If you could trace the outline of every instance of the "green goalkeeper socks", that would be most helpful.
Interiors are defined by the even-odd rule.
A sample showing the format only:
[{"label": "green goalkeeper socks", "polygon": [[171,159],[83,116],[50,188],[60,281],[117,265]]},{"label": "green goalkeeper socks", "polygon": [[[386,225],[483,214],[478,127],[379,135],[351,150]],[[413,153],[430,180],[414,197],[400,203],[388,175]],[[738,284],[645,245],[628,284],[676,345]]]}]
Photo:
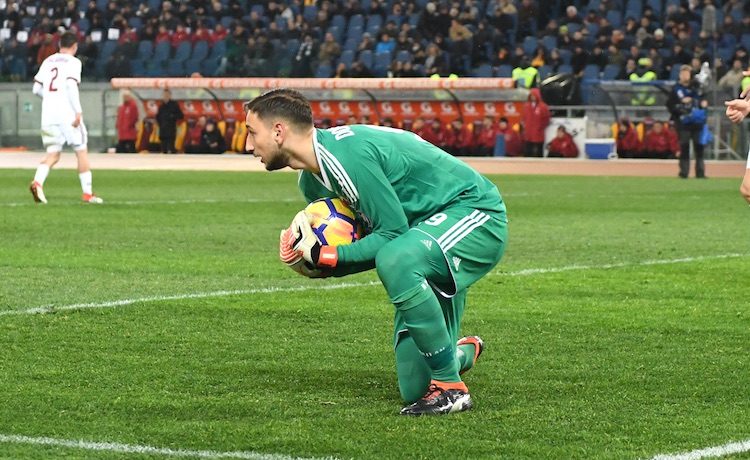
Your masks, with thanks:
[{"label": "green goalkeeper socks", "polygon": [[476,347],[472,344],[467,344],[458,345],[457,349],[456,356],[459,363],[459,372],[463,373],[469,370],[473,367],[474,361],[474,356],[476,352]]},{"label": "green goalkeeper socks", "polygon": [[425,300],[410,308],[403,309],[404,304],[397,305],[403,316],[405,324],[410,334],[432,371],[432,379],[447,382],[460,382],[459,371],[453,344],[450,337],[439,301],[434,295],[429,295]]}]

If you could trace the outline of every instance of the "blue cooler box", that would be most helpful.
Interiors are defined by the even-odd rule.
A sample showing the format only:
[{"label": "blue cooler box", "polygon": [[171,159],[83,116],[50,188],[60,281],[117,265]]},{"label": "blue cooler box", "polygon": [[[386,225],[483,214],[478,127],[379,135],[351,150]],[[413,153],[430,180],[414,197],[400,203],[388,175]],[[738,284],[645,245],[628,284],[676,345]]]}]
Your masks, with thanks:
[{"label": "blue cooler box", "polygon": [[585,144],[585,153],[589,159],[593,159],[604,160],[617,158],[616,147],[616,140],[609,138],[604,138],[602,139],[586,139]]}]

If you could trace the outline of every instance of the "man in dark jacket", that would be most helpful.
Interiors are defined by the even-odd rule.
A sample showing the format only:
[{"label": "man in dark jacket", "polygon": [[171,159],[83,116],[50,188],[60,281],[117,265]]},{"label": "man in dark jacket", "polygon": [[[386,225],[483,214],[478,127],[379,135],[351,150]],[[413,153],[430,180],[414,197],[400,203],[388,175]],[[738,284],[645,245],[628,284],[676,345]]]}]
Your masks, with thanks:
[{"label": "man in dark jacket", "polygon": [[179,104],[171,99],[171,90],[165,89],[163,93],[164,98],[162,103],[159,107],[156,115],[156,119],[159,129],[159,136],[161,143],[161,153],[177,153],[175,146],[176,130],[177,121],[184,117],[183,113],[180,108]]},{"label": "man in dark jacket", "polygon": [[704,154],[704,148],[699,139],[703,126],[706,122],[706,114],[707,102],[696,89],[693,83],[692,68],[688,65],[680,66],[679,80],[674,86],[668,98],[666,105],[674,120],[679,142],[679,177],[688,178],[690,167],[690,143],[692,142],[695,158],[695,177],[700,178],[705,178]]}]

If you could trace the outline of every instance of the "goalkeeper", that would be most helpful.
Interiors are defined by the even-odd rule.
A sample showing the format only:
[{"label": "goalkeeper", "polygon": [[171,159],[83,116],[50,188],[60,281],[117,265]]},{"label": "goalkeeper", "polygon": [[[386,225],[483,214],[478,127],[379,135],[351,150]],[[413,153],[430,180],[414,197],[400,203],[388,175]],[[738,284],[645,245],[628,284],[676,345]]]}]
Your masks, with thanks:
[{"label": "goalkeeper", "polygon": [[375,268],[395,309],[393,341],[400,392],[407,405],[400,413],[406,415],[442,414],[472,409],[470,392],[459,375],[471,368],[483,350],[483,342],[475,335],[457,340],[468,288],[492,269],[502,257],[507,241],[507,221],[505,205],[495,185],[468,166],[411,132],[371,125],[351,125],[322,130],[314,128],[312,111],[308,100],[298,91],[283,88],[269,91],[245,104],[247,132],[246,149],[261,159],[268,171],[289,167],[300,171],[299,186],[308,202],[323,197],[339,197],[349,204],[368,222],[372,232],[366,237],[349,245],[333,247],[320,245],[311,230],[309,216],[301,211],[280,239],[281,258],[294,269],[310,277],[339,276]]}]

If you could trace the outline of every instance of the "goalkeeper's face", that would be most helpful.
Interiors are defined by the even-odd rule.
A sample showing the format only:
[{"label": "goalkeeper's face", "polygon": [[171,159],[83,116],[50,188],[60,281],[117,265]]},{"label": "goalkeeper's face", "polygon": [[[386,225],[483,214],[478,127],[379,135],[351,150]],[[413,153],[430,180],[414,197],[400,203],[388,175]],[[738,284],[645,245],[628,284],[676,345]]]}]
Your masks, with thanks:
[{"label": "goalkeeper's face", "polygon": [[260,158],[265,167],[268,171],[272,171],[282,169],[289,165],[289,153],[282,148],[279,133],[266,123],[259,119],[255,113],[248,112],[246,119],[247,135],[245,148],[248,153],[252,153],[256,157]]}]

